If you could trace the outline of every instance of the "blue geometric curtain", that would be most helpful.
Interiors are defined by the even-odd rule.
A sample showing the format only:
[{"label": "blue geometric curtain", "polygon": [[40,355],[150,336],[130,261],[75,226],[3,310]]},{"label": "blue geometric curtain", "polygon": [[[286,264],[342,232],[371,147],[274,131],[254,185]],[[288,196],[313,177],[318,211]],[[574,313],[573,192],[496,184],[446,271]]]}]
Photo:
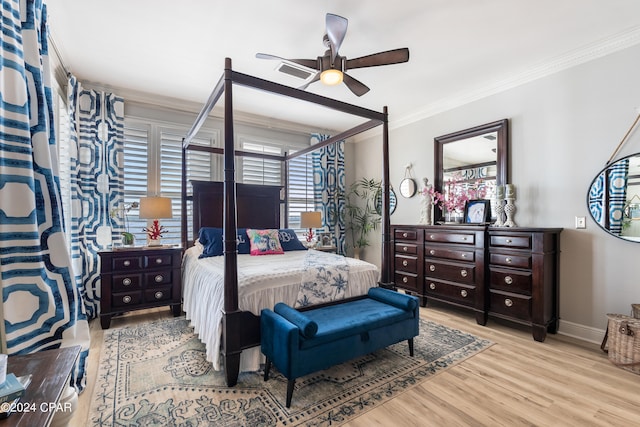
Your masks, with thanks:
[{"label": "blue geometric curtain", "polygon": [[0,100],[0,266],[2,294],[2,311],[4,324],[3,345],[8,354],[22,354],[73,345],[81,345],[83,349],[72,382],[81,391],[85,383],[85,364],[89,346],[89,329],[81,298],[73,277],[70,255],[67,249],[63,227],[56,141],[53,126],[53,108],[48,55],[46,7],[41,0],[3,0],[0,86],[2,90]]},{"label": "blue geometric curtain", "polygon": [[72,75],[69,80],[68,98],[71,142],[70,146],[72,215],[71,248],[76,281],[82,294],[88,318],[98,317],[100,304],[100,273],[98,252],[107,249],[120,235],[124,230],[121,217],[124,189],[124,169],[123,158],[124,136],[124,100],[114,95],[83,88]]},{"label": "blue geometric curtain", "polygon": [[589,192],[589,208],[595,220],[602,226],[607,229],[613,234],[620,235],[622,231],[624,216],[624,210],[626,203],[626,190],[628,177],[629,159],[623,159],[610,166],[599,176]]},{"label": "blue geometric curtain", "polygon": [[[345,208],[344,141],[340,141],[312,152],[312,157],[314,176],[314,195],[315,209],[322,212],[323,225],[332,235],[339,254],[345,254],[345,235],[346,231],[344,216],[340,214]],[[311,134],[311,145],[328,139],[330,135],[316,134]]]}]

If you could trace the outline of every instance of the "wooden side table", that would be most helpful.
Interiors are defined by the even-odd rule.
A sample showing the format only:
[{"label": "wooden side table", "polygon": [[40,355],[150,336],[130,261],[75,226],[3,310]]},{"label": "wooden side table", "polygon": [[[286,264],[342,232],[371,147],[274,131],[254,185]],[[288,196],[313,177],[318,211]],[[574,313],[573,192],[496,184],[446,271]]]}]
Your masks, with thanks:
[{"label": "wooden side table", "polygon": [[173,247],[139,247],[137,248],[124,248],[100,252],[101,262],[101,310],[100,315],[102,329],[108,329],[113,315],[134,310],[170,305],[174,316],[179,316],[181,312],[181,273],[182,249]]},{"label": "wooden side table", "polygon": [[13,413],[7,418],[0,421],[0,427],[11,426],[23,426],[27,427],[38,426],[44,427],[49,426],[57,408],[61,411],[71,410],[59,405],[60,398],[69,385],[70,377],[81,349],[80,346],[69,347],[37,352],[32,354],[9,356],[7,364],[7,372],[13,373],[17,376],[32,375],[31,382],[16,407],[17,411]]}]

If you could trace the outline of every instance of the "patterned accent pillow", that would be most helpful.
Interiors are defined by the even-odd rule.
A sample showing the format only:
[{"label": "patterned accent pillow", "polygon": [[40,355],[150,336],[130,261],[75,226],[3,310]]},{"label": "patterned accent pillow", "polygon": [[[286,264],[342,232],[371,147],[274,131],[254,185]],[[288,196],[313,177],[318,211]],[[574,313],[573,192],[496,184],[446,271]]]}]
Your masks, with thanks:
[{"label": "patterned accent pillow", "polygon": [[[202,227],[199,232],[198,239],[199,243],[203,245],[203,253],[198,257],[201,258],[219,256],[223,255],[224,246],[223,239],[223,228],[207,227]],[[245,229],[243,228],[237,230],[237,248],[239,254],[250,254],[250,246]]]},{"label": "patterned accent pillow", "polygon": [[284,251],[280,243],[277,229],[269,229],[261,230],[247,229],[246,232],[249,238],[250,248],[250,255],[284,254]]},{"label": "patterned accent pillow", "polygon": [[307,249],[299,239],[294,230],[290,229],[280,229],[278,232],[280,242],[282,247],[284,251],[307,250]]}]

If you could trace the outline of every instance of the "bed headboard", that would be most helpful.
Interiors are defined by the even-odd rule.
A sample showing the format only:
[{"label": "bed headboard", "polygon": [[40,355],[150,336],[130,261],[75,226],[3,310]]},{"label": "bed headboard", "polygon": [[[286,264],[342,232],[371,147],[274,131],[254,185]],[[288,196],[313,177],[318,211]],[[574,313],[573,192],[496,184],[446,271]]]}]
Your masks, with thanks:
[{"label": "bed headboard", "polygon": [[[272,186],[236,183],[237,228],[280,228],[281,220],[281,186]],[[224,182],[191,181],[193,190],[193,231],[196,235],[201,227],[223,227],[224,191]]]}]

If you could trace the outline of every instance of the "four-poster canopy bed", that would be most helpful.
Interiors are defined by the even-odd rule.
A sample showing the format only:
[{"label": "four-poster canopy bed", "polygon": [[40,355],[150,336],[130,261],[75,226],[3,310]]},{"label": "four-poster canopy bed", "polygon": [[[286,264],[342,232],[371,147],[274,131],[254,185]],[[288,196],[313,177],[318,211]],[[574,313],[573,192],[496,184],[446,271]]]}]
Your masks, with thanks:
[{"label": "four-poster canopy bed", "polygon": [[[268,158],[279,158],[285,162],[285,171],[288,160],[376,127],[382,125],[383,151],[382,178],[382,261],[378,285],[392,287],[390,222],[389,192],[388,117],[386,106],[381,113],[237,72],[232,69],[231,60],[226,58],[224,73],[183,141],[182,160],[182,243],[185,249],[193,246],[193,239],[189,240],[187,222],[187,204],[190,199],[193,203],[193,230],[194,234],[203,227],[222,227],[223,258],[217,260],[223,273],[222,335],[220,347],[227,383],[230,387],[236,384],[240,368],[240,356],[242,351],[260,344],[260,329],[259,316],[250,311],[239,309],[238,270],[238,230],[242,228],[280,228],[281,208],[283,203],[286,211],[287,196],[281,197],[280,187],[250,185],[235,182],[235,156],[250,156]],[[308,148],[282,157],[237,151],[234,146],[233,99],[232,88],[235,84],[304,101],[363,118],[367,121]],[[190,149],[222,154],[224,166],[224,182],[193,182],[193,197],[187,197],[187,153]],[[199,146],[191,143],[214,106],[224,93],[224,149]],[[355,274],[364,269],[365,262],[348,259]],[[189,319],[191,308],[186,300],[189,290],[185,288],[185,310]],[[207,325],[194,325],[197,333],[212,333],[204,330]],[[367,289],[360,289],[353,292],[364,294]],[[272,260],[259,260],[267,264]],[[199,299],[191,295],[191,300]],[[208,306],[207,310],[216,310]]]}]

